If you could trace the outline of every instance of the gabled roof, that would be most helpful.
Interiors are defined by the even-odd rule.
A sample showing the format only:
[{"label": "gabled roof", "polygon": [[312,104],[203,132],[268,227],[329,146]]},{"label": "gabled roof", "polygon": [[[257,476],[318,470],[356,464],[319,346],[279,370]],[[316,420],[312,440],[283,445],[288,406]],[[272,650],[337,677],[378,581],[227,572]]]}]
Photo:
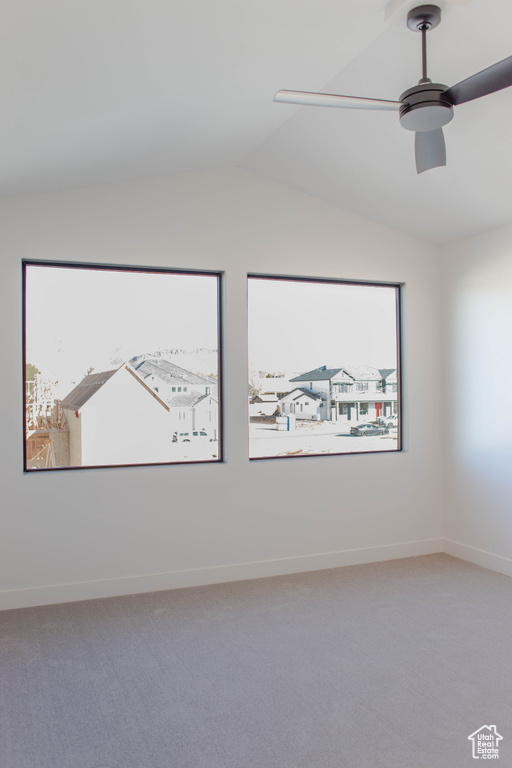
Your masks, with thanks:
[{"label": "gabled roof", "polygon": [[134,368],[142,379],[153,376],[168,384],[174,384],[178,381],[188,385],[208,386],[212,387],[217,385],[217,381],[213,378],[200,376],[184,369],[166,359],[157,359],[151,358],[135,364]]},{"label": "gabled roof", "polygon": [[218,402],[214,394],[208,393],[210,394],[205,394],[198,397],[195,402],[194,405],[198,405],[198,404],[206,399],[206,398],[210,398],[216,403]]},{"label": "gabled roof", "polygon": [[310,390],[305,388],[301,388],[297,387],[282,397],[281,400],[288,398],[296,393],[299,393],[292,400],[296,400],[303,396],[305,396],[313,400],[323,400],[322,396],[318,394],[314,393]]},{"label": "gabled roof", "polygon": [[115,374],[123,368],[137,381],[139,385],[151,395],[155,399],[168,411],[169,407],[152,388],[148,386],[132,367],[128,364],[123,364],[120,368],[109,371],[88,375],[65,397],[61,404],[64,409],[76,411],[83,407],[96,392]]},{"label": "gabled roof", "polygon": [[118,369],[97,373],[89,374],[62,400],[62,408],[77,411],[114,375]]},{"label": "gabled roof", "polygon": [[318,368],[300,375],[290,380],[292,382],[311,381],[329,381],[336,377],[340,372],[344,373],[355,381],[371,381],[380,380],[387,377],[397,369],[379,369],[366,365],[360,365],[335,368],[328,368],[325,365]]},{"label": "gabled roof", "polygon": [[301,393],[295,397],[294,400],[298,399],[302,396],[306,396],[310,398],[311,399],[316,400],[318,399],[323,400],[322,396],[318,394],[314,393],[309,390],[305,388],[297,388],[297,390],[292,390],[294,391],[298,391]]},{"label": "gabled roof", "polygon": [[318,368],[300,375],[294,378],[290,379],[290,382],[309,381],[323,381],[330,380],[343,369],[339,368],[334,368],[328,369],[325,365]]},{"label": "gabled roof", "polygon": [[344,371],[352,378],[357,381],[370,381],[381,380],[382,376],[379,369],[366,365],[356,365],[354,366],[350,365],[341,369]]},{"label": "gabled roof", "polygon": [[169,406],[177,408],[184,407],[182,408],[193,407],[197,405],[206,398],[211,398],[217,402],[215,396],[211,394],[203,394],[198,396],[197,392],[195,393],[191,393],[179,394],[171,398],[168,402]]},{"label": "gabled roof", "polygon": [[194,406],[198,400],[197,393],[192,393],[188,394],[187,393],[183,394],[179,394],[169,399],[168,402],[169,406],[175,408],[181,408],[179,407],[188,408]]}]

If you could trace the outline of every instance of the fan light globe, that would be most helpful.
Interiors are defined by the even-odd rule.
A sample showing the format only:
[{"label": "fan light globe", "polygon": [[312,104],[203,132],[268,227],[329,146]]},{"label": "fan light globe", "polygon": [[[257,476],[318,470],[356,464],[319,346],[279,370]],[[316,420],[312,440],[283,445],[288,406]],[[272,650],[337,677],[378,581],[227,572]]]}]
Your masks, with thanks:
[{"label": "fan light globe", "polygon": [[442,127],[452,120],[453,116],[453,109],[443,105],[429,104],[431,105],[420,106],[412,109],[400,117],[400,123],[405,129],[416,132],[431,131]]},{"label": "fan light globe", "polygon": [[453,106],[444,94],[447,88],[445,85],[432,83],[428,81],[420,83],[404,92],[400,97],[401,104],[400,111],[400,123],[405,129],[416,132],[430,131],[439,129],[452,120],[453,116]]}]

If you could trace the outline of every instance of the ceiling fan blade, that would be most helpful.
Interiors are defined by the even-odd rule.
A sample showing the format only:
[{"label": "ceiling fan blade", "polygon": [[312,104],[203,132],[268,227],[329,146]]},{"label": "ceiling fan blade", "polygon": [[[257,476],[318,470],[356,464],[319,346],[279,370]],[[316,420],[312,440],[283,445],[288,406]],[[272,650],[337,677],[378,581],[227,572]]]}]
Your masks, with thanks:
[{"label": "ceiling fan blade", "polygon": [[484,96],[508,87],[512,85],[512,55],[451,87],[444,91],[444,95],[450,99],[451,103],[455,105],[467,102]]},{"label": "ceiling fan blade", "polygon": [[446,150],[443,132],[442,128],[432,131],[426,131],[416,132],[415,137],[415,154],[417,173],[419,174],[430,169],[446,165]]},{"label": "ceiling fan blade", "polygon": [[285,90],[280,90],[275,94],[274,99],[275,102],[287,103],[299,105],[337,107],[363,109],[390,110],[396,111],[400,108],[401,102],[348,96]]}]

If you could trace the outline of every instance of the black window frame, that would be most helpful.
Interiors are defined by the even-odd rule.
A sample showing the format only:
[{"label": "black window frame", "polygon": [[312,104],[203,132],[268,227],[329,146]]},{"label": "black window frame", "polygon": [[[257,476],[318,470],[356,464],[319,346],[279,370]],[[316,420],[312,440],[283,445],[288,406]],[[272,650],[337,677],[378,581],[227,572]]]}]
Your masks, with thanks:
[{"label": "black window frame", "polygon": [[[51,472],[114,469],[149,467],[159,467],[225,463],[225,425],[223,383],[224,367],[223,363],[224,315],[223,304],[224,282],[224,272],[220,270],[188,269],[134,265],[128,265],[58,260],[47,260],[23,258],[21,262],[22,270],[22,380],[23,386],[22,409],[23,447],[23,474],[38,474],[44,472]],[[179,461],[127,463],[39,467],[29,467],[27,459],[27,436],[26,431],[27,403],[26,369],[27,361],[27,271],[31,267],[47,267],[51,268],[88,269],[99,271],[188,276],[203,276],[215,278],[217,282],[216,294],[217,300],[216,320],[217,324],[218,395],[218,419],[217,458]],[[172,439],[172,432],[170,432],[170,443]]]},{"label": "black window frame", "polygon": [[[275,281],[323,284],[336,284],[354,286],[386,288],[395,289],[395,303],[396,319],[395,332],[396,346],[397,398],[396,405],[398,418],[397,433],[397,447],[392,449],[379,451],[371,450],[365,451],[295,454],[288,455],[250,456],[250,438],[249,442],[249,461],[254,462],[281,459],[300,459],[348,456],[401,454],[405,452],[404,439],[403,374],[404,367],[403,350],[403,318],[402,307],[404,299],[404,282],[371,281],[334,278],[284,275],[278,274],[254,273],[247,273],[247,289],[251,279]],[[325,403],[321,403],[322,408]]]}]

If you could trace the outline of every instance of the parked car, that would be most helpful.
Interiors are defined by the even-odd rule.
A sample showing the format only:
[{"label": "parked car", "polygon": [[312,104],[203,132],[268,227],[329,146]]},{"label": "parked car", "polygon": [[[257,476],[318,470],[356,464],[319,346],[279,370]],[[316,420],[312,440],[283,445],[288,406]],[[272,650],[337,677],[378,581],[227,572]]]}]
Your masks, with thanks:
[{"label": "parked car", "polygon": [[391,428],[396,428],[398,425],[398,417],[395,413],[395,415],[380,417],[376,420],[378,425],[385,426]]},{"label": "parked car", "polygon": [[172,442],[191,442],[191,440],[196,440],[196,438],[208,438],[208,433],[204,431],[193,431],[191,432],[175,432],[172,438]]},{"label": "parked car", "polygon": [[374,424],[366,423],[351,427],[350,434],[356,436],[382,435],[390,433],[388,427]]}]

